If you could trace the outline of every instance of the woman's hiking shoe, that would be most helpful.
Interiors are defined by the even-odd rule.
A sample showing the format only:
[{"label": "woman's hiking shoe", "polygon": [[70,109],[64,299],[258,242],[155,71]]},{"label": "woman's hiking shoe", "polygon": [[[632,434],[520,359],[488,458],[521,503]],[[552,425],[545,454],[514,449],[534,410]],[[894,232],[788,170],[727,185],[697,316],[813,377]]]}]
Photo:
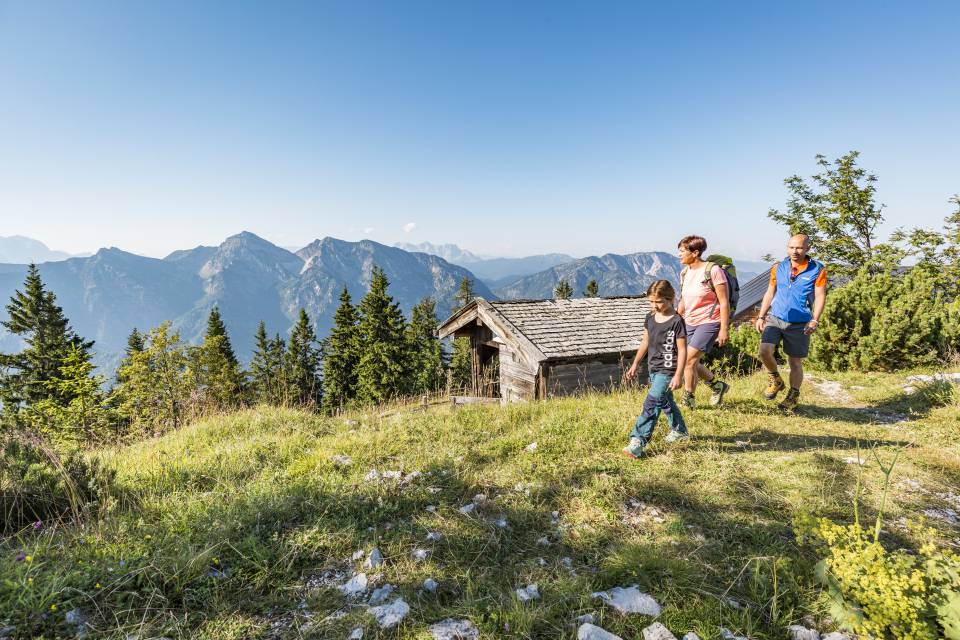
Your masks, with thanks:
[{"label": "woman's hiking shoe", "polygon": [[730,389],[730,385],[722,381],[715,380],[709,384],[709,385],[713,392],[709,401],[710,405],[715,407],[721,405],[725,394]]},{"label": "woman's hiking shoe", "polygon": [[684,390],[683,394],[681,398],[681,402],[683,406],[689,409],[695,409],[696,404],[695,397],[694,393]]},{"label": "woman's hiking shoe", "polygon": [[778,409],[788,412],[794,412],[797,406],[799,399],[799,389],[791,388],[784,399],[778,405]]},{"label": "woman's hiking shoe", "polygon": [[665,438],[665,442],[669,443],[673,443],[684,440],[689,440],[690,438],[689,433],[683,433],[673,430],[671,430]]},{"label": "woman's hiking shoe", "polygon": [[628,445],[622,450],[623,454],[630,458],[637,459],[642,457],[645,446],[644,442],[638,438],[631,438]]},{"label": "woman's hiking shoe", "polygon": [[778,373],[769,373],[769,383],[764,392],[764,397],[768,400],[773,400],[786,386],[783,380]]}]

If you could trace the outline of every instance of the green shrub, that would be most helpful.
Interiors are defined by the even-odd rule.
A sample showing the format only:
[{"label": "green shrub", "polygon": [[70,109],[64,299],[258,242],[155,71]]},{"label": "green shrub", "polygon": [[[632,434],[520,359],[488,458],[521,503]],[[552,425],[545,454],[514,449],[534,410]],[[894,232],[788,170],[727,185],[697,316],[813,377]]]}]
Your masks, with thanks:
[{"label": "green shrub", "polygon": [[717,374],[724,376],[734,376],[747,375],[759,369],[762,364],[757,356],[759,348],[760,336],[752,324],[745,324],[730,330],[729,341],[722,347],[714,349],[705,359],[705,365]]},{"label": "green shrub", "polygon": [[875,537],[856,524],[841,525],[824,518],[816,519],[809,518],[798,521],[797,529],[802,539],[812,543],[826,555],[817,565],[816,573],[824,589],[831,615],[839,624],[864,637],[922,640],[941,638],[960,639],[960,556],[947,550],[938,550],[933,541],[934,531],[929,529],[920,531],[925,541],[915,555],[903,549],[888,552]]},{"label": "green shrub", "polygon": [[936,281],[927,273],[917,268],[904,274],[872,273],[863,270],[850,282],[831,291],[828,296],[825,312],[811,351],[811,361],[818,366],[832,371],[848,369],[889,371],[933,365],[948,358],[949,327],[948,309],[937,289]]},{"label": "green shrub", "polygon": [[0,436],[0,534],[13,533],[39,521],[57,520],[66,517],[80,517],[91,505],[102,504],[105,500],[115,475],[94,461],[89,460],[79,451],[73,451],[60,455],[38,438],[15,433]]}]

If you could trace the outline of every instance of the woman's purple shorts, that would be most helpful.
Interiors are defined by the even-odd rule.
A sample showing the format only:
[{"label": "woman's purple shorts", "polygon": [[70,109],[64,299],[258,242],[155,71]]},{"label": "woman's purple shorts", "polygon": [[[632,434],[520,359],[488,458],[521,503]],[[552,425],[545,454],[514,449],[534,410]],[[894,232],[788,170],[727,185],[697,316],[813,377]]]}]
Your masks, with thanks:
[{"label": "woman's purple shorts", "polygon": [[706,323],[694,326],[686,326],[687,336],[687,346],[695,348],[704,353],[708,353],[713,347],[720,330],[720,322],[715,323]]}]

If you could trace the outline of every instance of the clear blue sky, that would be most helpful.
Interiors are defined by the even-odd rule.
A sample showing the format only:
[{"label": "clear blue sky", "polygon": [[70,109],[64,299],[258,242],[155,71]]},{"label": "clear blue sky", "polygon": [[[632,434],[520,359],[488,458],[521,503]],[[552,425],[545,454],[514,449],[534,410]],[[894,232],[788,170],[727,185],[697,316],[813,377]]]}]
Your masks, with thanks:
[{"label": "clear blue sky", "polygon": [[577,255],[673,248],[679,236],[696,231],[708,237],[713,249],[750,259],[783,246],[783,234],[764,214],[786,200],[783,177],[814,172],[814,155],[862,151],[861,164],[876,173],[890,229],[903,225],[938,225],[960,187],[960,56],[957,46],[960,3],[811,2],[797,3],[670,3],[405,1],[401,2],[49,2],[0,0],[0,235],[26,234],[64,251],[89,251],[109,245],[156,257],[248,229],[280,245],[299,246],[326,234],[352,240],[453,242],[478,253],[509,255],[562,251]]}]

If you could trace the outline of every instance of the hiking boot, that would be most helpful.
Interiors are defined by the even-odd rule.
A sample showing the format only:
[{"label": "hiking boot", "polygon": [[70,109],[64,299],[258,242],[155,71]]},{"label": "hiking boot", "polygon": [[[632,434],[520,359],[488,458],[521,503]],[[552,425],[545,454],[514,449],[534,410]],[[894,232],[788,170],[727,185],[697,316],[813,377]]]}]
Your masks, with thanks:
[{"label": "hiking boot", "polygon": [[686,390],[685,389],[681,398],[681,402],[683,406],[689,409],[695,409],[696,403],[695,397],[694,393]]},{"label": "hiking boot", "polygon": [[665,443],[673,443],[684,440],[689,440],[690,438],[689,433],[683,433],[673,430],[671,430],[665,438]]},{"label": "hiking boot", "polygon": [[778,409],[788,412],[795,411],[799,400],[799,389],[791,388],[784,399],[778,405]]},{"label": "hiking boot", "polygon": [[724,396],[730,388],[730,385],[722,381],[715,380],[709,384],[709,385],[713,392],[709,401],[710,405],[716,407],[722,404]]},{"label": "hiking boot", "polygon": [[768,400],[773,400],[786,386],[783,380],[778,373],[769,373],[769,383],[764,392],[764,398]]},{"label": "hiking boot", "polygon": [[623,454],[630,458],[637,459],[641,458],[646,444],[639,438],[631,437],[628,445],[622,450]]}]

